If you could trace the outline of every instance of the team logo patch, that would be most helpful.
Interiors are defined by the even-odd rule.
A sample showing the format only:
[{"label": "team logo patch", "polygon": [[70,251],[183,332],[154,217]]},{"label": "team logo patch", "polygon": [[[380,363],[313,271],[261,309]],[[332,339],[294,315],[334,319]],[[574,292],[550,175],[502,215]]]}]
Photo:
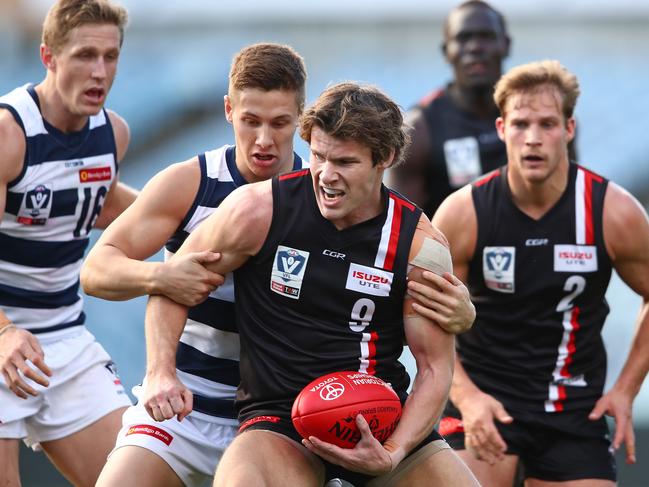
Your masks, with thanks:
[{"label": "team logo patch", "polygon": [[38,184],[28,188],[24,196],[22,204],[17,216],[17,221],[22,224],[27,225],[44,225],[49,217],[52,206],[53,192],[51,184]]},{"label": "team logo patch", "polygon": [[271,290],[276,293],[294,299],[299,299],[301,289],[309,256],[309,252],[286,247],[279,245],[277,249],[273,263],[270,286]]},{"label": "team logo patch", "polygon": [[346,283],[346,289],[347,289],[370,295],[387,297],[390,293],[393,279],[393,273],[383,270],[357,264],[351,262]]},{"label": "team logo patch", "polygon": [[112,179],[112,168],[109,166],[96,168],[84,169],[79,170],[79,181],[82,183],[90,183],[100,181],[106,181]]},{"label": "team logo patch", "polygon": [[483,273],[486,286],[492,290],[504,293],[513,293],[515,288],[514,276],[515,264],[515,247],[485,247],[483,250]]},{"label": "team logo patch", "polygon": [[591,245],[554,245],[554,272],[595,272],[598,270],[597,251],[596,247]]},{"label": "team logo patch", "polygon": [[125,436],[136,434],[140,434],[150,436],[159,440],[169,446],[173,440],[173,436],[167,432],[155,426],[143,424],[131,426],[126,433]]},{"label": "team logo patch", "polygon": [[470,182],[479,176],[482,172],[481,168],[478,142],[476,138],[472,137],[467,137],[463,138],[446,140],[443,145],[450,185],[457,188]]}]

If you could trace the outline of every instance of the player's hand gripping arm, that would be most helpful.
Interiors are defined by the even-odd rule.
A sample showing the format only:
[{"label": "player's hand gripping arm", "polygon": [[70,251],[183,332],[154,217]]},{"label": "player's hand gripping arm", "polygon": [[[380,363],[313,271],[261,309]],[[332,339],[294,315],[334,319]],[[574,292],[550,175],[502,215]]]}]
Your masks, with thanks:
[{"label": "player's hand gripping arm", "polygon": [[[220,251],[221,259],[207,265],[211,270],[220,274],[228,273],[239,267],[251,256],[258,252],[266,238],[272,217],[272,193],[270,180],[260,183],[247,185],[238,189],[226,198],[213,214],[200,224],[198,228],[190,235],[171,260],[178,259],[189,253],[203,251]],[[147,360],[146,384],[143,404],[151,416],[159,421],[177,416],[180,421],[192,410],[192,394],[177,378],[175,368],[175,355],[187,315],[187,307],[177,303],[163,296],[153,296],[149,299],[145,321]]]},{"label": "player's hand gripping arm", "polygon": [[208,251],[185,254],[182,258],[173,259],[167,262],[149,262],[143,261],[160,249],[179,226],[190,209],[200,183],[200,170],[198,159],[194,158],[168,167],[149,181],[133,204],[110,225],[90,251],[81,270],[81,283],[86,293],[109,300],[124,300],[143,295],[164,295],[183,305],[193,306],[205,300],[212,291],[224,281],[222,276],[206,269],[205,265],[218,259],[219,255]]},{"label": "player's hand gripping arm", "polygon": [[[492,463],[504,458],[506,444],[498,432],[495,422],[509,423],[513,420],[500,402],[490,395],[483,392],[472,382],[462,365],[458,355],[455,360],[455,369],[449,397],[461,413],[465,434],[465,446],[479,459]],[[449,242],[456,276],[463,281],[467,281],[469,263],[475,251],[477,236],[477,219],[472,201],[471,186],[466,186],[444,200],[433,218],[433,222],[446,236]]]},{"label": "player's hand gripping arm", "polygon": [[626,447],[626,461],[630,464],[636,462],[632,412],[633,402],[649,370],[649,251],[649,221],[646,213],[640,204],[626,191],[613,183],[609,183],[604,203],[604,215],[603,219],[605,243],[615,269],[626,284],[643,298],[642,304],[636,323],[636,330],[629,354],[621,372],[612,388],[598,401],[588,418],[595,420],[606,414],[614,417],[616,425],[613,446],[616,450],[624,443]]},{"label": "player's hand gripping arm", "polygon": [[[37,395],[36,389],[21,377],[20,372],[26,378],[46,388],[49,384],[47,377],[53,374],[44,361],[44,354],[38,341],[34,335],[27,331],[16,327],[4,312],[0,309],[0,369],[7,385],[17,396],[26,399],[28,394],[33,396]],[[5,214],[5,209],[8,183],[17,178],[22,171],[26,149],[25,144],[24,134],[9,111],[0,108],[0,220]]]}]

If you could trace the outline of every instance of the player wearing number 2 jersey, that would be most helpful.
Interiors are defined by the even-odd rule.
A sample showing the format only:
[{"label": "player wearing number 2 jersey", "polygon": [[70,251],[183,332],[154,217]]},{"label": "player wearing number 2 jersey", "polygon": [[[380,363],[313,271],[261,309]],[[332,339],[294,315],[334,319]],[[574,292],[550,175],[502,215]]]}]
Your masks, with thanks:
[{"label": "player wearing number 2 jersey", "polygon": [[[612,450],[626,442],[627,462],[635,461],[631,406],[649,367],[649,253],[649,225],[646,214],[629,193],[600,176],[568,160],[567,145],[574,135],[575,123],[572,115],[579,91],[577,79],[554,60],[515,67],[496,84],[495,100],[501,112],[496,128],[507,146],[508,164],[448,197],[432,220],[449,237],[456,273],[466,279],[477,309],[476,326],[458,340],[458,360],[448,410],[440,428],[484,485],[511,486],[517,460],[522,460],[528,480],[534,486],[574,481],[586,486],[614,486],[616,475]],[[611,390],[602,397],[606,370],[606,356],[601,333],[608,310],[605,294],[612,268],[644,299],[637,336],[622,373]],[[616,418],[615,440],[609,440],[604,412]]]},{"label": "player wearing number 2 jersey", "polygon": [[82,298],[79,294],[79,272],[91,228],[104,228],[135,199],[135,193],[117,181],[118,163],[127,149],[129,134],[127,124],[116,114],[103,108],[116,72],[127,11],[104,0],[58,0],[51,8],[44,23],[41,59],[48,72],[40,84],[22,86],[0,98],[0,330],[0,367],[4,379],[0,384],[0,485],[18,485],[18,439],[22,439],[35,448],[39,443],[63,474],[75,485],[94,485],[116,435],[122,410],[130,404],[107,353],[86,328]]}]

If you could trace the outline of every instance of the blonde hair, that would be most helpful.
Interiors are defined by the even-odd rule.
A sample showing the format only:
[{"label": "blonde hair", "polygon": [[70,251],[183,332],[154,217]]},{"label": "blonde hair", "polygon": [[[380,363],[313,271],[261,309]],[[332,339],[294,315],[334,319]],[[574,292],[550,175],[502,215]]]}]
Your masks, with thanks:
[{"label": "blonde hair", "polygon": [[531,92],[547,86],[555,87],[561,96],[562,102],[562,110],[565,120],[570,119],[573,115],[577,100],[580,93],[579,84],[576,76],[570,72],[556,60],[544,60],[514,67],[500,78],[495,87],[494,100],[500,111],[501,116],[505,117],[505,110],[508,99],[513,95],[522,92]]},{"label": "blonde hair", "polygon": [[124,31],[128,18],[126,9],[108,0],[58,0],[50,9],[45,18],[43,25],[42,42],[56,52],[66,43],[71,30],[86,24],[112,24],[118,27],[120,34],[120,47],[123,41]]}]

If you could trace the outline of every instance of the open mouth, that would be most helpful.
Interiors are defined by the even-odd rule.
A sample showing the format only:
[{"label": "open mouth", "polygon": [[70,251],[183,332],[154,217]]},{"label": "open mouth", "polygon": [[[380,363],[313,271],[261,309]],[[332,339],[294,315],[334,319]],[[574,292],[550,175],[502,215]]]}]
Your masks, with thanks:
[{"label": "open mouth", "polygon": [[345,194],[344,191],[333,189],[334,188],[321,187],[321,192],[325,201],[333,202],[336,201],[341,198]]},{"label": "open mouth", "polygon": [[90,89],[85,91],[85,95],[91,102],[99,104],[103,101],[105,92],[103,89],[99,88],[92,88]]},{"label": "open mouth", "polygon": [[532,162],[534,163],[541,162],[544,160],[543,157],[542,157],[538,155],[527,155],[523,157],[523,161],[524,160],[528,162]]},{"label": "open mouth", "polygon": [[273,164],[276,159],[277,159],[275,155],[269,154],[255,153],[252,157],[256,164],[262,166],[267,167]]}]

